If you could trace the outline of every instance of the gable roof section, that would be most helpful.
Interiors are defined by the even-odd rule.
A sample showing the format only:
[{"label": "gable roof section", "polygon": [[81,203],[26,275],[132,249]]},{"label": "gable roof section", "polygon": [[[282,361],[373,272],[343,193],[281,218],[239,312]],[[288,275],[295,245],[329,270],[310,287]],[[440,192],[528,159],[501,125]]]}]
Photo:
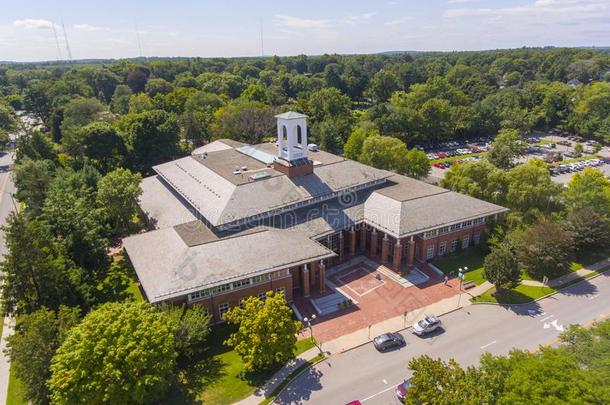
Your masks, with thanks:
[{"label": "gable roof section", "polygon": [[124,245],[149,301],[153,303],[183,296],[189,293],[241,279],[292,267],[335,256],[335,253],[303,234],[289,230],[265,229],[189,247],[172,227],[124,238]]}]

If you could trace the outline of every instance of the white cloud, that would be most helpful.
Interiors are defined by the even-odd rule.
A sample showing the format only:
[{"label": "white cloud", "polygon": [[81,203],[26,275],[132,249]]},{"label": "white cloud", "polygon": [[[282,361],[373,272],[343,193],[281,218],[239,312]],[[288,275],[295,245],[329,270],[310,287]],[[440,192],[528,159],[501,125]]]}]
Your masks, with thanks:
[{"label": "white cloud", "polygon": [[54,23],[48,20],[42,19],[31,19],[27,19],[15,20],[12,24],[18,27],[29,29],[52,29],[54,26],[57,27]]},{"label": "white cloud", "polygon": [[353,25],[359,23],[363,23],[367,22],[377,15],[377,12],[368,12],[370,13],[366,13],[359,15],[354,15],[345,17],[339,20],[339,22],[349,25]]},{"label": "white cloud", "polygon": [[531,3],[512,7],[494,8],[458,8],[445,10],[443,16],[449,18],[480,17],[490,17],[499,18],[516,16],[531,19],[541,20],[547,18],[552,18],[551,22],[556,22],[562,20],[587,19],[600,14],[597,13],[610,13],[610,3],[606,0],[537,0]]},{"label": "white cloud", "polygon": [[390,26],[396,26],[404,24],[411,21],[415,20],[415,18],[411,16],[404,16],[397,19],[385,22],[384,24]]},{"label": "white cloud", "polygon": [[80,30],[91,32],[92,32],[104,30],[106,29],[102,27],[93,26],[85,23],[83,24],[75,24],[74,27],[75,29]]},{"label": "white cloud", "polygon": [[312,29],[322,29],[330,27],[331,20],[317,19],[308,19],[290,16],[280,14],[276,14],[275,17],[278,22],[280,26],[291,28]]}]

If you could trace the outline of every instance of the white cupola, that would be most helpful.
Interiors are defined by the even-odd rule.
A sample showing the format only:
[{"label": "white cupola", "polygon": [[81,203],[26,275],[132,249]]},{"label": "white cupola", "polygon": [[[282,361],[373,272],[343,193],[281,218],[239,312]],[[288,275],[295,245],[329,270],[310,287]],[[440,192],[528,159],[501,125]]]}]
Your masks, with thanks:
[{"label": "white cupola", "polygon": [[307,115],[292,111],[274,116],[277,118],[277,137],[278,157],[286,160],[290,163],[298,160],[307,158],[308,145],[307,140]]}]

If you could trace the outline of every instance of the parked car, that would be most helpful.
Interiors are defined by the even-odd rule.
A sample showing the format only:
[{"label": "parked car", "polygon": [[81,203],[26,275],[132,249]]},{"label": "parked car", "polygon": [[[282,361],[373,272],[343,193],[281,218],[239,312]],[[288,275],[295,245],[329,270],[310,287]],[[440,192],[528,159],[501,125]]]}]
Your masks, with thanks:
[{"label": "parked car", "polygon": [[404,346],[406,343],[403,336],[399,333],[394,333],[391,332],[375,337],[373,341],[375,347],[378,351],[382,352],[390,349]]},{"label": "parked car", "polygon": [[412,380],[410,377],[409,379],[405,379],[402,383],[397,386],[395,390],[395,395],[399,402],[403,404],[405,403],[406,397],[408,392],[412,386]]},{"label": "parked car", "polygon": [[441,325],[441,321],[438,317],[434,316],[426,316],[425,318],[417,322],[413,326],[413,333],[419,336],[421,336],[425,334],[430,333],[438,329]]},{"label": "parked car", "polygon": [[360,401],[358,400],[354,400],[356,401],[352,401],[345,405],[362,405]]}]

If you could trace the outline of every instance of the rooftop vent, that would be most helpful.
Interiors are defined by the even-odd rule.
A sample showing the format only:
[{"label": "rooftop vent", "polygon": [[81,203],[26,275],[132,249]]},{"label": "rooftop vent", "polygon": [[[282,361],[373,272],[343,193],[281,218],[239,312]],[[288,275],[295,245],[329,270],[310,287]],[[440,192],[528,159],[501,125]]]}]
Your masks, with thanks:
[{"label": "rooftop vent", "polygon": [[252,180],[258,180],[270,177],[270,175],[268,172],[264,171],[253,174],[249,178]]}]

